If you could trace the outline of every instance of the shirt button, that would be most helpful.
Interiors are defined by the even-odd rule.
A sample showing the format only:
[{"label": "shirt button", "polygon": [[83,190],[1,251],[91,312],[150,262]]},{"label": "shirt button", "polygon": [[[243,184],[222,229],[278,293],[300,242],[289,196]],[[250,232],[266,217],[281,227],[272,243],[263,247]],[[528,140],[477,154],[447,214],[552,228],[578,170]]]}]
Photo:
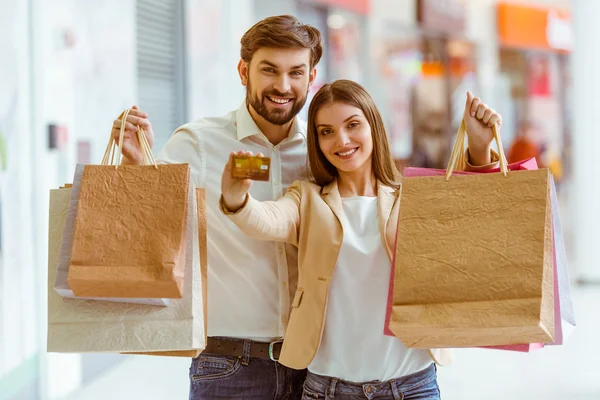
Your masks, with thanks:
[{"label": "shirt button", "polygon": [[286,316],[282,317],[282,322],[285,324],[289,323],[288,322],[288,317],[284,317]]},{"label": "shirt button", "polygon": [[277,180],[275,180],[274,183],[275,185],[279,185],[279,181]]}]

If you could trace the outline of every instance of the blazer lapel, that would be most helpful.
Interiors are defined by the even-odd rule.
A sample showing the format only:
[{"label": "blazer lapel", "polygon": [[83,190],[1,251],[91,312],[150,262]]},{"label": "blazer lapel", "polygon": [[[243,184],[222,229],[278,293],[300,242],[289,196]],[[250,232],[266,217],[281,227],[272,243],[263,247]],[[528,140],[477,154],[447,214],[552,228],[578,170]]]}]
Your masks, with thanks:
[{"label": "blazer lapel", "polygon": [[337,181],[335,180],[329,184],[322,189],[322,196],[324,200],[328,205],[331,209],[337,218],[341,226],[343,211],[341,197],[338,188]]}]

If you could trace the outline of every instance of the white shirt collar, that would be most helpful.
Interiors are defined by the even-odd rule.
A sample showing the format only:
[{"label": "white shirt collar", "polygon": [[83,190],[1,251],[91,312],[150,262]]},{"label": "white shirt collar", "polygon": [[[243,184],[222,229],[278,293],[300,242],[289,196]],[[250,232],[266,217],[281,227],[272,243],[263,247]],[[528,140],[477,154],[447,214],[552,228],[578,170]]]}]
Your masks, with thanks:
[{"label": "white shirt collar", "polygon": [[[245,101],[244,101],[238,109],[236,113],[237,133],[237,137],[239,141],[251,136],[257,135],[260,136],[266,140],[266,138],[251,116]],[[298,116],[296,116],[288,137],[290,139],[299,134],[306,138],[306,125],[300,121]]]}]

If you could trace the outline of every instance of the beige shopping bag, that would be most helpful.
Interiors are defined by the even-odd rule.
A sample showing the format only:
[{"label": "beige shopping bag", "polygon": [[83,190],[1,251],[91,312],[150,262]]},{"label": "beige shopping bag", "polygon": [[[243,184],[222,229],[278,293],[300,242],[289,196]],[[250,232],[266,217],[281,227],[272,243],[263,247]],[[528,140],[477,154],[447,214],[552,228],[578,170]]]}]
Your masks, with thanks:
[{"label": "beige shopping bag", "polygon": [[[77,209],[76,223],[68,275],[68,283],[74,294],[80,297],[157,298],[181,298],[184,284],[186,218],[189,182],[189,164],[157,165],[142,131],[138,136],[148,165],[119,165],[122,139],[117,143],[111,138],[101,165],[86,165],[83,172]],[[121,114],[125,120],[129,110]]]},{"label": "beige shopping bag", "polygon": [[396,249],[393,302],[389,329],[409,347],[430,348],[491,346],[554,341],[554,316],[552,218],[550,196],[550,174],[547,169],[527,171],[508,171],[500,140],[495,128],[502,169],[502,173],[451,175],[459,162],[465,135],[463,122],[453,151],[446,176],[409,177],[403,179]]},{"label": "beige shopping bag", "polygon": [[196,193],[195,189],[189,191],[188,207],[186,227],[186,257],[183,295],[182,299],[172,299],[167,307],[158,307],[147,305],[131,304],[63,298],[52,289],[56,278],[58,256],[60,249],[71,188],[51,190],[50,195],[48,273],[48,337],[47,350],[51,352],[74,353],[101,352],[188,352],[193,348],[195,353],[206,347],[206,280],[200,268],[200,255],[198,250],[198,232],[192,218],[199,218],[192,193]]}]

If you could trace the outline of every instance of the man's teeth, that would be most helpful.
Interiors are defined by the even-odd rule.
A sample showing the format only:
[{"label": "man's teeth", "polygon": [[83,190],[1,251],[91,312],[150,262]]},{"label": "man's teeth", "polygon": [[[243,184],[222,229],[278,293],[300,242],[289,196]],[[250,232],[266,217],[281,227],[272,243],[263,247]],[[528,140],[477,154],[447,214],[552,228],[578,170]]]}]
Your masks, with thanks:
[{"label": "man's teeth", "polygon": [[338,152],[337,154],[341,156],[347,156],[353,154],[357,149],[356,148],[343,152]]},{"label": "man's teeth", "polygon": [[280,104],[285,104],[291,101],[293,99],[279,99],[268,96],[269,100],[270,100],[274,102]]}]

